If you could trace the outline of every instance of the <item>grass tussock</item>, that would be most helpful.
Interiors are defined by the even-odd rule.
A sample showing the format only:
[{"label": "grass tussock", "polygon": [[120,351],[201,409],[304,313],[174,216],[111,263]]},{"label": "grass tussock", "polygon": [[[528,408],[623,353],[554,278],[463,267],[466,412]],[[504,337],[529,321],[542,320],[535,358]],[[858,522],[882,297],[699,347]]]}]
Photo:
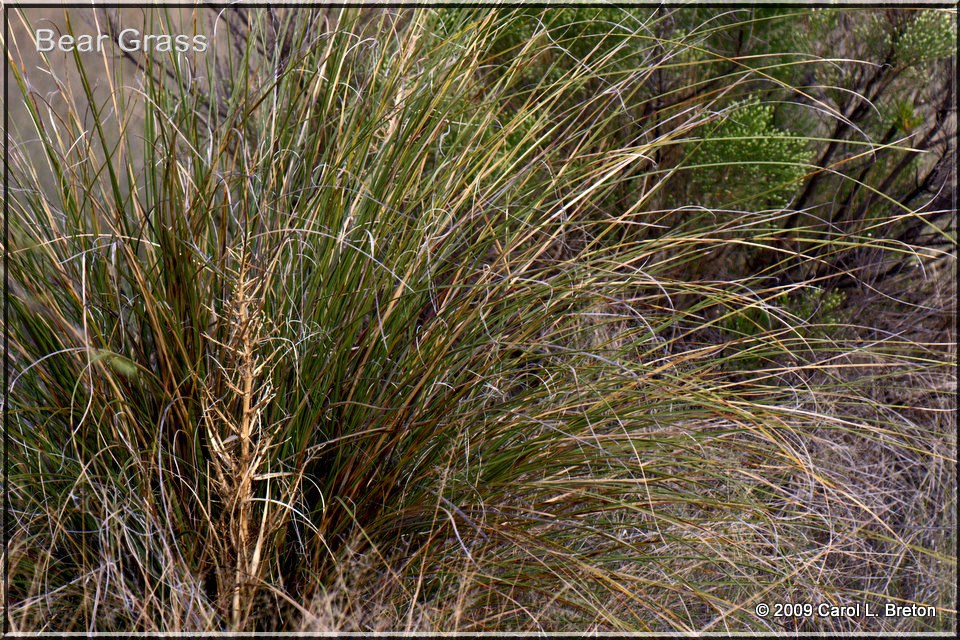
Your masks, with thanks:
[{"label": "grass tussock", "polygon": [[[272,11],[223,14],[211,56],[147,56],[115,78],[104,101],[91,64],[80,57],[57,89],[62,111],[36,92],[12,42],[8,75],[19,86],[32,129],[11,131],[7,394],[10,519],[8,625],[20,631],[464,630],[613,631],[955,631],[955,295],[955,247],[933,250],[885,290],[868,276],[920,251],[875,232],[909,218],[903,210],[843,235],[795,219],[789,206],[747,208],[733,185],[722,187],[725,207],[673,202],[680,173],[710,164],[692,145],[739,133],[725,122],[744,107],[724,102],[748,77],[723,75],[721,88],[671,106],[663,73],[696,70],[707,29],[659,39],[662,17],[613,21],[588,46],[546,19],[531,39],[515,39],[529,12],[303,10],[289,15]],[[919,603],[938,608],[928,618],[763,618],[754,612],[760,602]],[[830,261],[857,285],[836,294],[820,267]],[[817,112],[838,122],[849,117],[823,102]],[[781,90],[790,86],[769,69],[760,75]]]}]

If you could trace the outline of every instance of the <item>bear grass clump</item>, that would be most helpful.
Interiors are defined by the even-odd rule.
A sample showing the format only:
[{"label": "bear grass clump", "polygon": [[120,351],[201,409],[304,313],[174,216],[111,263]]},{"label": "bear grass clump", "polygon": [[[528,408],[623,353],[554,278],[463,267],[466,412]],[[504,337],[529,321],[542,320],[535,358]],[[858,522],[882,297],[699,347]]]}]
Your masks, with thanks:
[{"label": "bear grass clump", "polygon": [[[156,56],[108,83],[93,80],[116,59],[73,59],[55,93],[66,109],[53,118],[21,66],[10,66],[30,126],[12,133],[9,268],[8,495],[12,519],[7,622],[17,630],[172,632],[321,631],[597,631],[677,633],[716,629],[779,631],[750,602],[833,601],[889,592],[890,576],[945,564],[942,548],[901,528],[884,503],[891,489],[870,473],[850,474],[849,453],[879,439],[901,467],[942,472],[951,454],[890,412],[863,416],[864,388],[892,370],[939,376],[943,363],[932,357],[891,360],[870,342],[847,347],[874,366],[852,382],[822,381],[819,355],[838,345],[807,329],[812,320],[830,324],[843,298],[803,303],[813,283],[764,287],[738,276],[681,278],[688,265],[710,266],[717,244],[776,252],[770,217],[758,212],[731,226],[722,211],[701,207],[697,224],[669,228],[651,204],[697,141],[718,157],[699,161],[731,199],[786,189],[802,149],[776,130],[767,104],[742,102],[705,134],[716,101],[695,101],[687,118],[665,113],[658,137],[641,137],[636,116],[650,105],[638,91],[652,69],[631,55],[649,49],[652,23],[634,24],[625,16],[498,10],[379,12],[275,9],[207,14],[214,57]],[[561,52],[562,40],[537,36],[506,52],[496,43],[540,23],[551,23],[570,40],[584,28],[598,36]],[[726,331],[765,350],[745,381],[732,375]],[[831,620],[830,630],[903,629],[910,621]],[[754,163],[738,184],[719,179]]]}]

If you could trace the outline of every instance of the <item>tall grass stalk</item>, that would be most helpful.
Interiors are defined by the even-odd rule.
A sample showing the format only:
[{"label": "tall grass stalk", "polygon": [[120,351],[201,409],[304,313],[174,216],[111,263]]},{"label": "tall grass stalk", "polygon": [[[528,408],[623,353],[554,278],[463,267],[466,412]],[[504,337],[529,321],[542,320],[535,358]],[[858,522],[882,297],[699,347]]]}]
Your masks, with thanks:
[{"label": "tall grass stalk", "polygon": [[[656,41],[654,20],[588,58],[531,81],[528,72],[564,48],[544,31],[507,54],[488,49],[521,18],[515,13],[410,11],[398,17],[343,11],[247,12],[219,37],[231,37],[228,76],[218,55],[146,58],[136,75],[114,76],[107,104],[98,99],[90,60],[74,56],[76,82],[58,86],[68,110],[57,116],[31,88],[12,42],[8,74],[19,86],[35,129],[12,132],[9,333],[12,518],[8,619],[15,630],[164,631],[474,629],[690,631],[781,630],[753,613],[757,602],[912,601],[919,573],[955,566],[955,547],[929,535],[954,521],[952,503],[939,522],[910,522],[876,465],[928,474],[931,497],[950,485],[956,439],[924,431],[894,400],[865,401],[871,388],[906,380],[950,381],[952,360],[931,340],[856,334],[857,318],[820,320],[785,301],[811,300],[817,281],[770,284],[797,259],[770,223],[789,211],[738,212],[652,206],[673,170],[662,162],[722,114],[712,93],[645,128],[630,117],[635,91],[682,43]],[[697,272],[724,250],[778,250],[783,259],[755,277],[726,279]],[[800,229],[802,239],[844,251],[910,252],[866,236],[838,238]],[[864,620],[817,620],[824,630],[861,630]],[[631,201],[617,213],[602,204],[625,188]],[[618,62],[637,51],[648,52],[633,69]],[[157,24],[174,24],[173,13],[156,13]],[[950,599],[925,600],[949,614]]]}]

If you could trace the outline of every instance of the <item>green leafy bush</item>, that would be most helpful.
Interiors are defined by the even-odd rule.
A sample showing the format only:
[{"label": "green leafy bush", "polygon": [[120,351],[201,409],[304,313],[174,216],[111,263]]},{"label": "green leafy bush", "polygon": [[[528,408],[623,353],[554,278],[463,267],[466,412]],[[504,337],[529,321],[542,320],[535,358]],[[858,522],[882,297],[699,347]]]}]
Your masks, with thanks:
[{"label": "green leafy bush", "polygon": [[758,98],[754,97],[735,103],[725,110],[719,124],[711,126],[696,147],[689,161],[694,194],[702,194],[704,204],[718,206],[733,204],[744,206],[775,207],[785,205],[796,189],[798,181],[804,176],[811,158],[809,145],[805,139],[788,134],[774,125],[775,104],[761,104]]},{"label": "green leafy bush", "polygon": [[896,42],[897,61],[907,64],[919,64],[952,56],[956,54],[957,36],[956,16],[944,10],[924,10],[916,13],[903,28]]}]

